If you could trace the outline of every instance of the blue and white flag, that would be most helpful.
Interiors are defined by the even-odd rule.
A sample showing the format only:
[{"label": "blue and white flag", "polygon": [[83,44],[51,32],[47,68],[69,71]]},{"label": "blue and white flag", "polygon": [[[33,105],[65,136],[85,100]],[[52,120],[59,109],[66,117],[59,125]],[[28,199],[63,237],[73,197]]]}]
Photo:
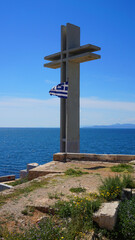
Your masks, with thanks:
[{"label": "blue and white flag", "polygon": [[50,95],[59,96],[57,97],[63,98],[67,98],[68,96],[68,82],[64,82],[64,83],[59,84],[51,89],[49,92]]}]

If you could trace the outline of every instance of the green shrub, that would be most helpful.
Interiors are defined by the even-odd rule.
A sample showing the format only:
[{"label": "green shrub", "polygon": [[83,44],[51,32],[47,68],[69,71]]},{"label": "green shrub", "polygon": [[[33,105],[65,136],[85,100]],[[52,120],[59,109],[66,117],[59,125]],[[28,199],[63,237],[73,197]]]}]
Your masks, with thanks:
[{"label": "green shrub", "polygon": [[27,232],[26,233],[27,240],[31,239],[32,240],[39,239],[48,240],[52,240],[61,239],[62,234],[61,229],[57,226],[55,224],[52,220],[48,218],[44,221],[43,221],[39,224],[39,228],[33,228]]},{"label": "green shrub", "polygon": [[123,187],[130,188],[134,188],[135,187],[135,183],[132,178],[131,175],[123,175],[122,184]]},{"label": "green shrub", "polygon": [[102,197],[108,201],[114,200],[116,199],[120,199],[121,197],[122,188],[127,187],[131,187],[131,189],[134,185],[134,183],[131,176],[129,175],[125,175],[121,178],[118,176],[113,177],[109,177],[102,181],[102,185],[99,188],[99,192],[101,197]]},{"label": "green shrub", "polygon": [[119,235],[120,238],[124,240],[124,239],[129,240],[135,240],[135,198],[132,198],[132,200],[127,200],[123,202],[120,203],[120,206],[118,212],[118,216],[117,231]]},{"label": "green shrub", "polygon": [[28,215],[28,211],[26,208],[20,212],[24,215]]},{"label": "green shrub", "polygon": [[10,233],[7,229],[3,229],[0,234],[1,234],[2,239],[7,240],[41,240],[39,239],[47,240],[51,240],[62,239],[62,233],[63,233],[61,229],[57,226],[55,224],[52,220],[48,218],[45,222],[43,220],[39,225],[39,227],[34,227],[30,229],[25,231],[25,233]]},{"label": "green shrub", "polygon": [[60,199],[60,198],[59,194],[55,192],[56,193],[48,193],[49,200],[50,199]]},{"label": "green shrub", "polygon": [[16,180],[13,182],[8,182],[7,184],[12,186],[16,186],[27,182],[29,181],[28,178],[29,177],[25,177],[25,178],[20,179],[22,178]]},{"label": "green shrub", "polygon": [[80,176],[84,174],[88,174],[88,172],[82,172],[81,170],[77,170],[71,168],[69,169],[68,169],[65,171],[65,175],[78,176]]},{"label": "green shrub", "polygon": [[80,231],[83,229],[87,229],[92,228],[93,224],[92,217],[92,213],[96,211],[99,207],[100,205],[100,201],[98,200],[92,201],[87,198],[83,198],[75,197],[75,198],[70,200],[69,202],[63,201],[58,201],[55,205],[56,210],[57,208],[57,215],[61,218],[69,218],[70,216],[72,224],[71,223],[71,227],[69,223],[69,228],[75,228],[79,226]]},{"label": "green shrub", "polygon": [[122,185],[120,178],[117,176],[114,177],[109,177],[104,180],[103,180],[102,184],[99,188],[99,192],[102,197],[108,201],[115,200],[113,199],[120,198],[121,195]]},{"label": "green shrub", "polygon": [[110,169],[114,172],[127,172],[132,173],[134,169],[133,168],[131,165],[125,164],[120,164],[118,165],[110,167],[112,168]]},{"label": "green shrub", "polygon": [[55,206],[57,214],[58,215],[62,218],[67,218],[71,216],[71,202],[63,201],[59,201],[55,204],[54,208]]},{"label": "green shrub", "polygon": [[24,215],[26,215],[33,216],[35,209],[34,207],[28,206],[23,210],[20,212]]},{"label": "green shrub", "polygon": [[11,233],[7,230],[1,230],[0,228],[0,237],[5,240],[57,240],[77,240],[82,239],[82,235],[83,236],[85,231],[89,230],[93,227],[92,214],[94,212],[99,208],[100,204],[100,202],[96,200],[95,201],[91,201],[91,200],[87,198],[83,198],[75,197],[76,198],[72,199],[68,202],[62,201],[58,201],[58,202],[55,206],[57,210],[57,215],[52,219],[48,218],[40,222],[39,226],[37,228],[36,226],[27,230],[26,229],[24,233]]},{"label": "green shrub", "polygon": [[[119,209],[118,208],[117,222],[115,227],[113,231],[104,231],[103,235],[104,235],[108,238],[106,239],[115,240],[135,240],[135,198],[130,199],[132,200],[125,200],[124,202],[120,202]],[[99,228],[98,231],[101,231]]]}]

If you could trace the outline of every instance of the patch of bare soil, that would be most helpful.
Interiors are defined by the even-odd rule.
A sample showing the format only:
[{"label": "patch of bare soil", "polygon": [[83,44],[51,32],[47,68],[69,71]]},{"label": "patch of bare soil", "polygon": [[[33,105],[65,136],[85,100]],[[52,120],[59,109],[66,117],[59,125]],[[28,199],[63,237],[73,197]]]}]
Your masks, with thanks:
[{"label": "patch of bare soil", "polygon": [[[15,230],[19,231],[32,225],[38,222],[41,217],[47,216],[47,214],[37,210],[35,210],[29,213],[27,210],[27,206],[42,207],[46,207],[53,205],[56,201],[61,200],[67,200],[72,197],[78,194],[71,193],[70,189],[74,187],[81,187],[86,189],[86,193],[78,193],[79,196],[93,192],[98,192],[98,187],[101,183],[104,178],[108,176],[113,176],[116,174],[110,171],[110,167],[115,164],[99,162],[83,162],[73,161],[66,163],[58,163],[54,168],[61,168],[63,172],[70,168],[83,171],[89,173],[78,177],[69,176],[65,176],[65,174],[49,174],[45,176],[37,178],[39,182],[45,179],[49,179],[49,183],[43,187],[40,187],[30,193],[26,193],[17,197],[13,199],[9,199],[0,209],[0,225],[5,226],[11,231]],[[14,190],[9,190],[3,191],[3,194],[8,194],[12,191],[16,191],[16,189],[20,188],[24,188],[30,184],[30,182],[25,183],[15,187]]]}]

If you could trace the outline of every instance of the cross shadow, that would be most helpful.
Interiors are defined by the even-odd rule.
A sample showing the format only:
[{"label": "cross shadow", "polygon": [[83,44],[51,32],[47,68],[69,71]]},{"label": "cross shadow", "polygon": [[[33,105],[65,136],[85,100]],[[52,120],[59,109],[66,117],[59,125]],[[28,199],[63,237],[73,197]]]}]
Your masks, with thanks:
[{"label": "cross shadow", "polygon": [[85,168],[83,169],[91,170],[95,170],[99,169],[106,168],[105,166],[96,166],[98,167]]}]

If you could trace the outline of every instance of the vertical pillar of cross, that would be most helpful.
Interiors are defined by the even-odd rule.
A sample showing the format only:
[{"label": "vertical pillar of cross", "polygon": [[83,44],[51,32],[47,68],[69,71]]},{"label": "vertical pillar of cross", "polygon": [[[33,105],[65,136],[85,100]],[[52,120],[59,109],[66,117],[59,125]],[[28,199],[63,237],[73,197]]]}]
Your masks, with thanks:
[{"label": "vertical pillar of cross", "polygon": [[93,60],[100,59],[100,55],[93,53],[93,52],[101,50],[99,49],[101,48],[94,45],[88,44],[80,46],[80,28],[72,24],[67,23],[66,26],[61,25],[61,51],[54,54],[48,55],[43,59],[51,61],[43,65],[46,67],[52,68],[54,69],[61,68],[61,83],[68,82],[68,98],[66,99],[61,98],[60,103],[60,152],[71,152],[76,153],[80,152],[80,63]]},{"label": "vertical pillar of cross", "polygon": [[[62,98],[60,100],[60,150],[61,152],[65,152],[66,148],[66,99]],[[61,83],[66,82],[66,62],[63,62],[64,57],[65,59],[65,54],[62,52],[66,50],[66,26],[63,26],[62,24],[61,29]]]},{"label": "vertical pillar of cross", "polygon": [[69,81],[68,82],[68,98],[66,99],[61,99],[60,123],[60,151],[63,152],[80,152],[80,129],[79,131],[80,125],[80,101],[80,63],[71,62],[67,59],[71,56],[68,50],[71,49],[80,47],[80,28],[77,26],[67,23],[67,25],[65,26],[61,26],[61,57],[62,61],[65,57],[66,58],[66,62],[61,61],[61,82]]}]

